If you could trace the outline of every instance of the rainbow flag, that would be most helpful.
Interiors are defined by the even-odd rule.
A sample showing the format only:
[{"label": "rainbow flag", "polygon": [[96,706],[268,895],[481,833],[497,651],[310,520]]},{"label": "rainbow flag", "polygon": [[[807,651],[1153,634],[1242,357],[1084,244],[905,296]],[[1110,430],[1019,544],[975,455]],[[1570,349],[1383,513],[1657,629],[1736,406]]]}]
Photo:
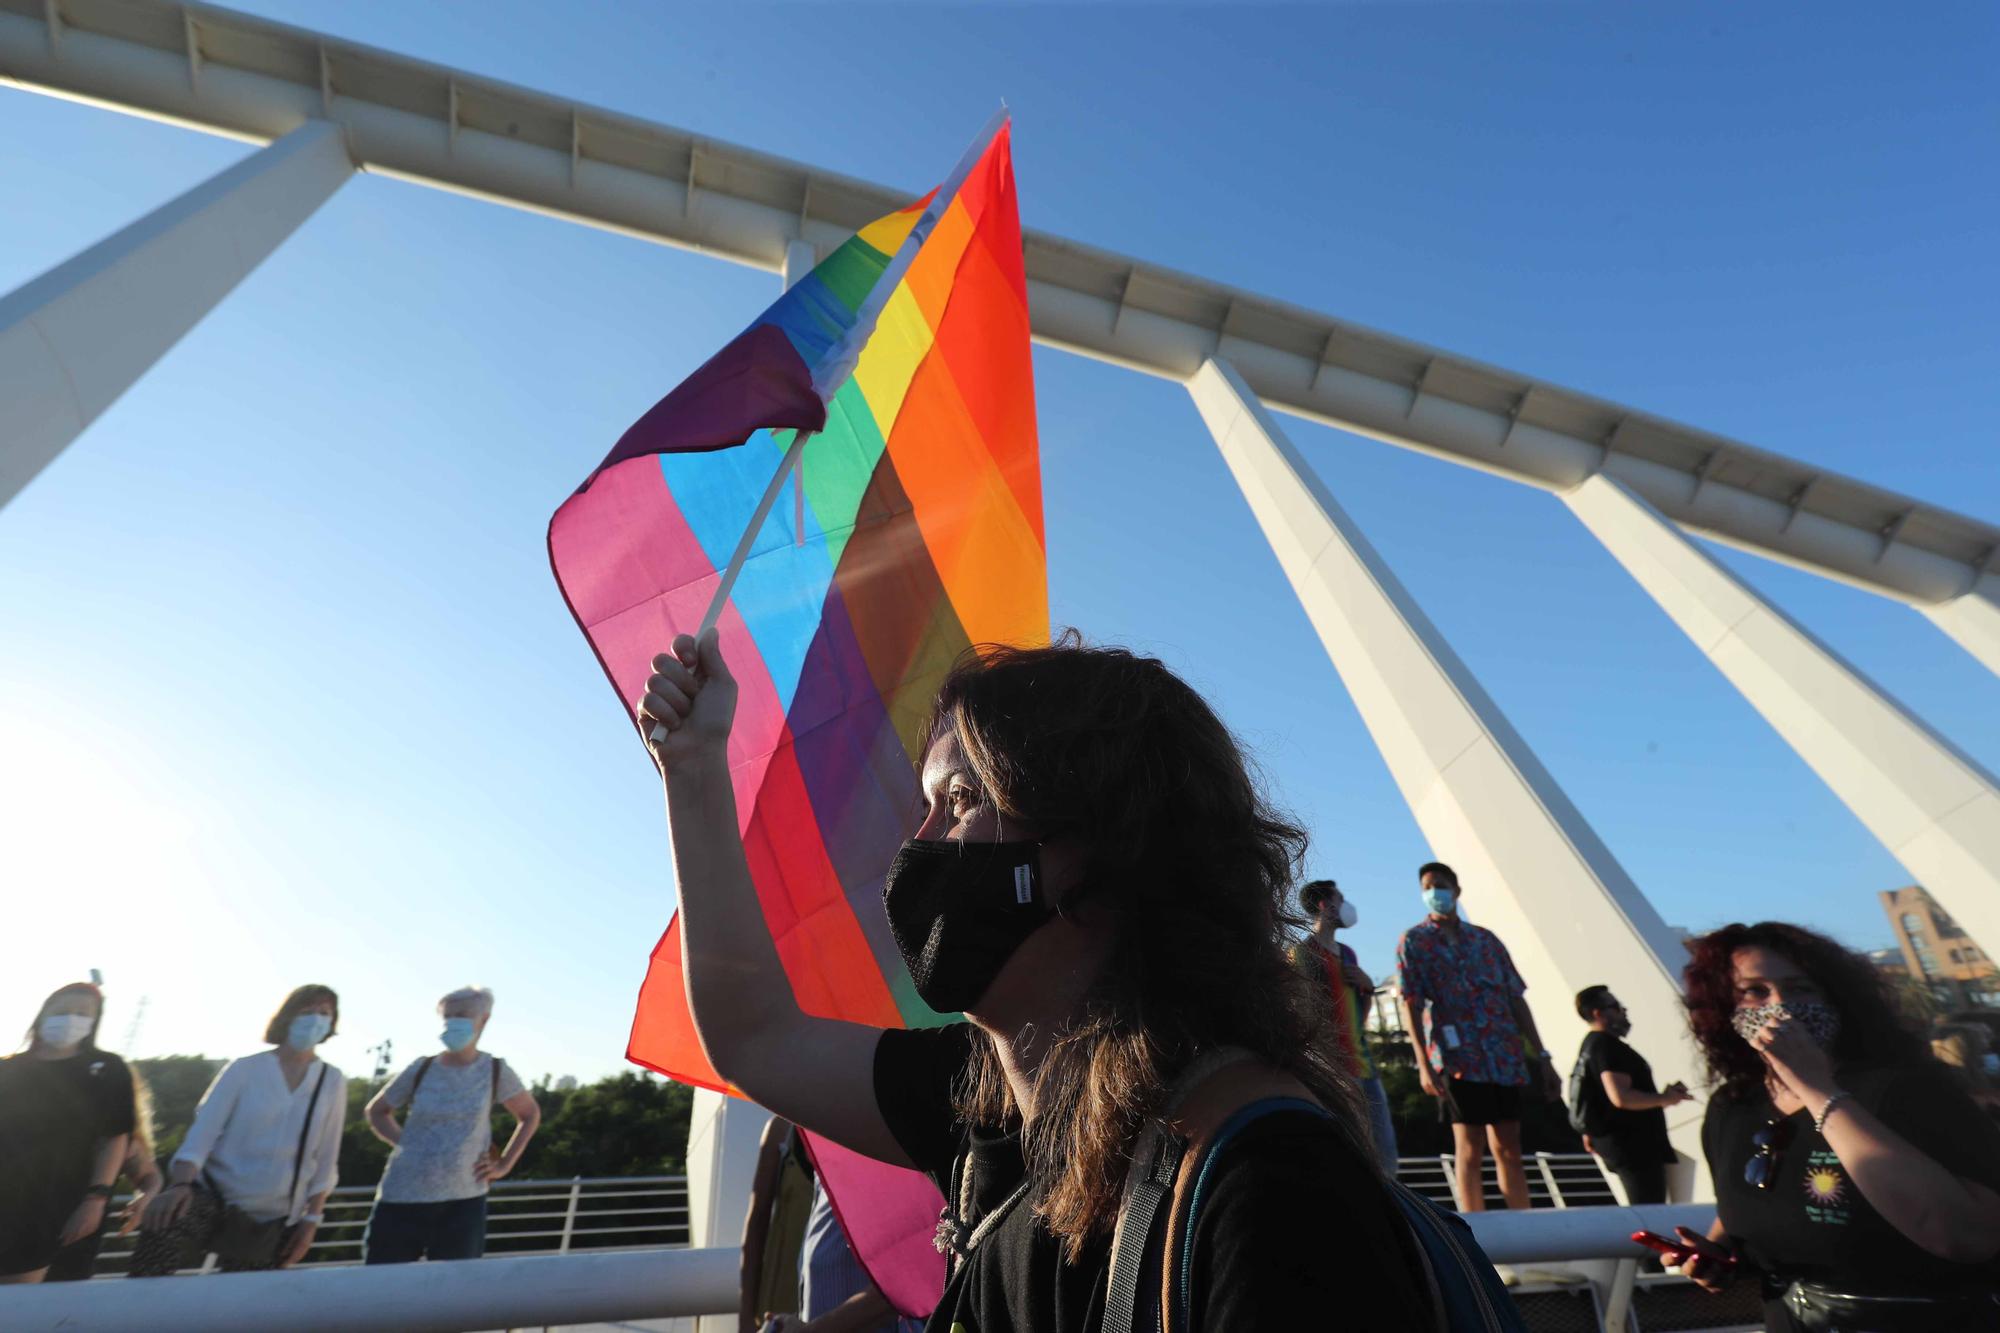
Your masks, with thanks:
[{"label": "rainbow flag", "polygon": [[[729,760],[752,880],[798,1002],[809,1013],[882,1027],[945,1022],[917,997],[887,929],[880,898],[887,867],[920,812],[917,776],[927,707],[946,669],[972,643],[1048,641],[1045,552],[1023,259],[1005,115],[935,193],[860,230],[640,420],[550,521],[551,566],[629,719],[655,654],[699,623],[753,508],[799,431],[810,432],[798,469],[769,515],[719,622],[723,650],[741,689]],[[628,1058],[684,1082],[730,1091],[702,1054],[687,1007],[675,923],[655,947],[633,1024]],[[842,1208],[851,1233],[882,1229]]]}]

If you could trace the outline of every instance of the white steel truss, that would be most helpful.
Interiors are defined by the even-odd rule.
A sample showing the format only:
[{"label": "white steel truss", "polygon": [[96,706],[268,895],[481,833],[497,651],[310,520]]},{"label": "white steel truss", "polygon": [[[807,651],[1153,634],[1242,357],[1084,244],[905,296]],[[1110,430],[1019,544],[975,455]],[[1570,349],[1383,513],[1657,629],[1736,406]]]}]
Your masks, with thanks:
[{"label": "white steel truss", "polygon": [[[1674,521],[1703,535],[1915,604],[1996,670],[2000,670],[2000,527],[1751,446],[1247,291],[1032,231],[1024,237],[1032,323],[1038,341],[1183,382],[1213,356],[1224,356],[1268,406],[1562,492],[1601,471],[1614,476]],[[0,81],[256,142],[273,141],[315,117],[341,125],[358,167],[666,243],[776,272],[795,239],[824,251],[913,195],[661,125],[231,11],[155,0],[0,0]]]}]

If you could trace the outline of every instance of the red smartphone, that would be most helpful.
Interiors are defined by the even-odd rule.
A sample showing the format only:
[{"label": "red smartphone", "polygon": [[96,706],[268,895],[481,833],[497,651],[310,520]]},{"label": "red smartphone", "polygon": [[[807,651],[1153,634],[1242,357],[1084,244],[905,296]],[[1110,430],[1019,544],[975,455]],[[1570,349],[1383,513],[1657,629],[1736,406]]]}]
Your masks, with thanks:
[{"label": "red smartphone", "polygon": [[[1663,1260],[1676,1268],[1684,1266],[1689,1260],[1697,1255],[1697,1251],[1684,1243],[1668,1239],[1646,1229],[1631,1233],[1632,1241],[1653,1250],[1662,1256]],[[1735,1263],[1734,1255],[1721,1259],[1710,1260],[1728,1267]]]},{"label": "red smartphone", "polygon": [[1684,1265],[1693,1256],[1693,1251],[1683,1245],[1648,1230],[1641,1230],[1631,1233],[1631,1240],[1656,1252],[1667,1262],[1676,1267]]}]

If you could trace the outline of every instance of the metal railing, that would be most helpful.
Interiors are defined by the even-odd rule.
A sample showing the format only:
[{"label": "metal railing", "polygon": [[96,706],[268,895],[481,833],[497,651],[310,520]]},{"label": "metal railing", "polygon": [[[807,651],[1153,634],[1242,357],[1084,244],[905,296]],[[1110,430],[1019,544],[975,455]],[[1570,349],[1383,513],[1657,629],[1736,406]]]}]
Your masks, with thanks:
[{"label": "metal railing", "polygon": [[[504,1180],[494,1185],[489,1194],[487,1254],[498,1257],[682,1246],[689,1243],[687,1189],[685,1176]],[[1524,1155],[1533,1207],[1538,1209],[1613,1205],[1619,1202],[1597,1159],[1587,1154],[1536,1153]],[[360,1263],[366,1226],[373,1204],[375,1186],[343,1186],[331,1192],[317,1240],[301,1267]],[[1448,1155],[1400,1158],[1398,1176],[1404,1185],[1447,1207],[1454,1207],[1455,1162]],[[99,1259],[99,1276],[122,1275],[136,1237],[107,1237]],[[1485,1162],[1483,1185],[1490,1206],[1503,1206],[1490,1156]]]},{"label": "metal railing", "polygon": [[[488,1198],[487,1254],[494,1257],[560,1254],[686,1246],[689,1242],[686,1177],[680,1176],[504,1180],[492,1186]],[[299,1268],[360,1264],[367,1222],[373,1206],[374,1185],[338,1187],[330,1194],[315,1244]],[[107,1237],[96,1270],[99,1277],[121,1276],[137,1237]]]},{"label": "metal railing", "polygon": [[[738,1250],[671,1248],[645,1251],[502,1257],[459,1263],[357,1267],[323,1265],[315,1269],[219,1276],[192,1282],[125,1281],[0,1288],[0,1327],[11,1333],[50,1333],[81,1328],[145,1328],[150,1333],[248,1333],[280,1328],[292,1333],[360,1333],[387,1328],[413,1333],[524,1327],[731,1313],[737,1297]],[[1487,1213],[1469,1219],[1480,1243],[1497,1263],[1585,1266],[1592,1260],[1608,1272],[1588,1299],[1589,1323],[1623,1330],[1636,1291],[1631,1268],[1619,1263],[1641,1253],[1628,1238],[1637,1229],[1670,1233],[1676,1224],[1705,1228],[1713,1210],[1696,1204],[1637,1207],[1575,1207]],[[1694,1306],[1694,1318],[1642,1318],[1643,1329],[1716,1328],[1724,1303],[1683,1290]],[[1525,1307],[1532,1288],[1516,1288],[1516,1303]],[[1637,1295],[1656,1294],[1643,1278]]]}]

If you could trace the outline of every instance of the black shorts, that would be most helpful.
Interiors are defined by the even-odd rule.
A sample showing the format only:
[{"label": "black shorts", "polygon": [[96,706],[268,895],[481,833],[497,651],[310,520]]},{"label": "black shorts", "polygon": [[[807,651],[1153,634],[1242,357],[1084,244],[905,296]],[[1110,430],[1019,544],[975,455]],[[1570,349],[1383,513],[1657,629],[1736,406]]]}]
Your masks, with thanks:
[{"label": "black shorts", "polygon": [[1522,1087],[1456,1079],[1443,1080],[1446,1095],[1438,1098],[1440,1123],[1476,1125],[1516,1122],[1520,1120],[1523,1095]]}]

